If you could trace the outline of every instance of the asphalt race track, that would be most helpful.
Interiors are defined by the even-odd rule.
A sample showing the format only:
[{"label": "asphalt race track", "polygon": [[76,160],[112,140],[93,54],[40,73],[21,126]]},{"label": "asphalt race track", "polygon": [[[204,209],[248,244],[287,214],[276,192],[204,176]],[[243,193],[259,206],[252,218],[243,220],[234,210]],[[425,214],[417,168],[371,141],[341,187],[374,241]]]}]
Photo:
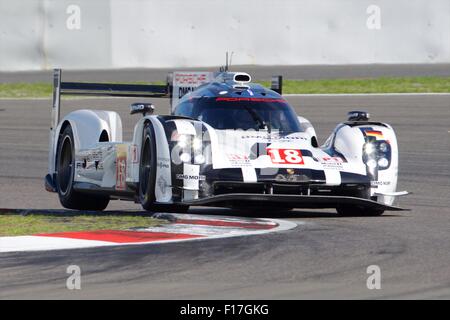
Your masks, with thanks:
[{"label": "asphalt race track", "polygon": [[[230,71],[240,71],[244,70],[252,75],[252,79],[263,80],[270,80],[272,75],[283,75],[284,79],[303,79],[307,80],[322,79],[347,78],[404,77],[431,76],[450,77],[450,64],[357,64],[355,65],[319,65],[275,66],[232,66]],[[142,68],[138,69],[102,70],[64,70],[63,75],[64,81],[93,81],[106,82],[111,81],[115,82],[154,81],[165,81],[167,73],[174,70],[165,68],[157,69],[149,69]],[[52,75],[52,70],[42,71],[0,72],[0,83],[19,82],[48,82]],[[212,71],[219,71],[219,66],[205,68],[178,68],[177,71],[187,70]]]},{"label": "asphalt race track", "polygon": [[[312,121],[322,143],[338,122],[345,120],[346,112],[355,109],[369,110],[373,119],[389,122],[396,129],[400,150],[399,190],[408,190],[414,194],[400,199],[398,205],[412,210],[373,218],[338,218],[332,210],[299,210],[288,213],[275,213],[269,217],[304,223],[296,228],[288,231],[257,236],[166,244],[27,253],[0,254],[0,298],[124,298],[128,299],[151,298],[197,299],[218,298],[229,299],[372,298],[450,298],[450,95],[378,95],[374,96],[345,96],[287,97],[299,113]],[[50,123],[50,100],[0,100],[0,208],[60,209],[57,196],[46,192],[43,187],[43,178],[46,173],[47,161],[48,128]],[[119,99],[83,99],[63,101],[63,110],[67,112],[83,106],[116,110],[122,115],[125,140],[130,138],[136,116],[128,116],[128,104],[133,100]],[[73,264],[80,265],[82,272],[82,290],[66,290],[66,267]],[[370,290],[366,288],[367,268],[370,264],[381,267],[381,290]],[[137,204],[115,201],[107,210],[140,210]],[[195,208],[190,213],[237,215],[232,210]],[[153,99],[158,111],[162,113],[168,110],[168,101]]]}]

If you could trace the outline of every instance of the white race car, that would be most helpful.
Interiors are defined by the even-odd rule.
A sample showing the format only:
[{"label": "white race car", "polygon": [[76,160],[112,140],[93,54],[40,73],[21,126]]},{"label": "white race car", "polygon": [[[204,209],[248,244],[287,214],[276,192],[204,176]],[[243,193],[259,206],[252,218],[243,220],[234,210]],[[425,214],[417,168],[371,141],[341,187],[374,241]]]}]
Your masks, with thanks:
[{"label": "white race car", "polygon": [[[45,180],[46,190],[58,193],[61,204],[66,208],[82,210],[104,210],[112,199],[134,200],[150,211],[184,211],[195,205],[243,208],[256,207],[272,210],[281,210],[295,208],[336,208],[340,215],[380,215],[386,210],[402,210],[392,205],[395,198],[408,192],[396,192],[398,165],[398,151],[396,135],[389,124],[370,121],[368,113],[360,111],[349,112],[348,121],[338,124],[323,146],[319,146],[314,128],[308,120],[295,114],[294,110],[280,94],[281,88],[277,92],[252,83],[249,74],[238,72],[174,72],[166,85],[146,85],[61,82],[61,70],[55,70],[52,121],[50,132],[49,172]],[[59,120],[61,94],[79,94],[136,97],[170,97],[172,101],[171,115],[153,115],[153,105],[148,103],[133,103],[130,112],[144,114],[136,123],[132,142],[123,142],[121,117],[116,112],[83,109],[72,112]]]}]

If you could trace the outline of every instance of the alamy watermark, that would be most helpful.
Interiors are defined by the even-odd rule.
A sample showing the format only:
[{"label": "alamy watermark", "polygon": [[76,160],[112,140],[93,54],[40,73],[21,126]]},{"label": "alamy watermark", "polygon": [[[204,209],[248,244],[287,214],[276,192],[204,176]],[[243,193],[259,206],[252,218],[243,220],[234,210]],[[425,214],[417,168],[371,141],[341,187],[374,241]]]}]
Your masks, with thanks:
[{"label": "alamy watermark", "polygon": [[366,12],[368,15],[366,22],[366,25],[369,30],[380,30],[382,26],[381,21],[381,9],[379,6],[375,5],[371,5],[367,7]]},{"label": "alamy watermark", "polygon": [[68,290],[80,290],[81,288],[81,268],[77,265],[69,265],[66,270],[66,273],[71,275],[67,278],[66,282],[66,286]]},{"label": "alamy watermark", "polygon": [[377,265],[371,265],[367,267],[366,273],[371,275],[367,278],[366,284],[368,289],[371,290],[375,290],[373,289],[380,290],[381,288],[381,270],[379,266]]},{"label": "alamy watermark", "polygon": [[66,7],[66,13],[68,16],[66,20],[66,28],[69,30],[80,30],[81,28],[81,9],[79,5],[72,4]]}]

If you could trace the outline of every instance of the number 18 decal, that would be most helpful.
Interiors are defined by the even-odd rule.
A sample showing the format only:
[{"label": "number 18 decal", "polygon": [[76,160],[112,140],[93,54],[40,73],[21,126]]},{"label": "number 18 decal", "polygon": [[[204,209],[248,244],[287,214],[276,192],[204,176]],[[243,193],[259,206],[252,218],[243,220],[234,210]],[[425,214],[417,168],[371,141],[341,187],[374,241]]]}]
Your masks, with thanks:
[{"label": "number 18 decal", "polygon": [[273,164],[304,164],[304,161],[300,150],[296,149],[277,149],[267,148],[267,151],[271,158]]}]

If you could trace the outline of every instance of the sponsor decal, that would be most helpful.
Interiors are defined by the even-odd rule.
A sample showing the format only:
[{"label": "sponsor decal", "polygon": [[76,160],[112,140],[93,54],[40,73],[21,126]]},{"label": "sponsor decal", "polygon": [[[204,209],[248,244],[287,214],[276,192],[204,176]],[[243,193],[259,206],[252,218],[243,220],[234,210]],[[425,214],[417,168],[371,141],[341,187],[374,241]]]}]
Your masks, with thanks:
[{"label": "sponsor decal", "polygon": [[207,178],[203,175],[195,175],[181,174],[177,174],[176,177],[177,179],[182,180],[194,180],[203,181]]},{"label": "sponsor decal", "polygon": [[80,169],[89,170],[103,170],[103,162],[98,161],[100,160],[88,161],[86,158],[81,161],[76,161],[75,165],[77,170],[82,170]]},{"label": "sponsor decal", "polygon": [[242,167],[251,166],[251,163],[249,158],[247,155],[235,154],[227,154],[228,159],[231,166],[234,167]]},{"label": "sponsor decal", "polygon": [[344,161],[342,158],[338,157],[322,157],[320,160],[320,162],[325,169],[343,169],[343,165]]},{"label": "sponsor decal", "polygon": [[391,181],[371,181],[371,187],[377,188],[379,186],[387,186],[391,185]]},{"label": "sponsor decal", "polygon": [[230,160],[249,160],[249,157],[245,155],[233,154],[228,154],[229,161]]},{"label": "sponsor decal", "polygon": [[103,170],[103,159],[108,156],[111,150],[108,146],[108,148],[103,147],[98,149],[92,150],[82,150],[77,157],[75,162],[75,166],[77,170]]},{"label": "sponsor decal", "polygon": [[[81,157],[81,168],[86,170],[93,169],[98,170],[99,168],[99,164],[102,159],[103,155],[101,150],[89,150],[89,151],[85,153],[85,155]],[[76,163],[77,168],[80,168],[80,164]]]},{"label": "sponsor decal", "polygon": [[321,162],[326,163],[343,163],[344,161],[345,160],[340,157],[322,157]]},{"label": "sponsor decal", "polygon": [[194,199],[198,197],[199,183],[200,181],[205,180],[205,176],[200,174],[200,165],[194,165],[185,163],[183,166],[183,174],[177,174],[175,178],[183,180],[183,197],[187,199]]},{"label": "sponsor decal", "polygon": [[172,83],[173,87],[172,110],[173,110],[183,96],[195,90],[199,86],[205,83],[210,82],[213,78],[213,72],[173,72],[173,78]]},{"label": "sponsor decal", "polygon": [[170,160],[167,158],[158,157],[157,160],[157,164],[156,164],[159,169],[169,169],[170,165],[169,166]]},{"label": "sponsor decal", "polygon": [[137,145],[131,145],[130,149],[131,155],[131,159],[132,163],[138,163],[139,159],[138,158],[138,150]]},{"label": "sponsor decal", "polygon": [[116,148],[116,185],[115,189],[118,190],[125,190],[126,188],[126,171],[127,163],[126,165],[127,159],[127,146],[125,145],[117,145]]},{"label": "sponsor decal", "polygon": [[102,151],[100,150],[92,150],[87,154],[86,159],[89,162],[94,161],[98,161],[102,159]]},{"label": "sponsor decal", "polygon": [[194,91],[196,87],[182,87],[178,88],[178,97],[180,98],[187,94],[188,93]]},{"label": "sponsor decal", "polygon": [[308,139],[304,137],[300,136],[281,136],[277,134],[262,134],[257,133],[253,134],[249,134],[243,135],[240,137],[243,139],[257,139],[273,141],[290,141],[303,140],[307,141]]},{"label": "sponsor decal", "polygon": [[198,85],[205,82],[209,80],[208,73],[196,72],[189,72],[187,73],[174,73],[174,85],[179,85],[177,86],[186,85]]},{"label": "sponsor decal", "polygon": [[284,149],[266,148],[267,152],[270,156],[272,163],[277,164],[304,164],[304,160],[301,151],[298,149]]},{"label": "sponsor decal", "polygon": [[166,188],[170,187],[166,180],[165,179],[162,175],[160,175],[157,180],[156,184],[159,189],[161,194],[164,196],[168,195],[167,194],[168,189]]}]

